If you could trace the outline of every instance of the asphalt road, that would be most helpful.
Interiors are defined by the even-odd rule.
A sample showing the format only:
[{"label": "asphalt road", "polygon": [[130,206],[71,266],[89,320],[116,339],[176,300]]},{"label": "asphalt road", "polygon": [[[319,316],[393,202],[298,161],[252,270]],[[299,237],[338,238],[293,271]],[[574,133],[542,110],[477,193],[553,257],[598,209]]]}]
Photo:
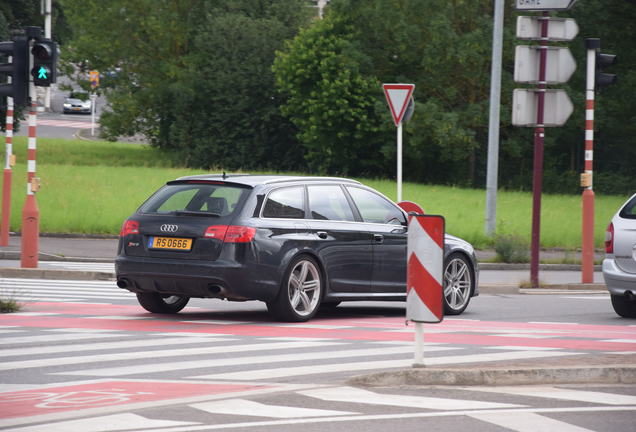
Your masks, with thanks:
[{"label": "asphalt road", "polygon": [[[436,430],[520,431],[537,430],[580,431],[632,431],[636,420],[636,386],[613,384],[511,386],[397,386],[368,388],[351,385],[348,380],[355,375],[410,368],[413,359],[412,326],[405,326],[403,304],[362,302],[342,305],[303,325],[272,322],[263,304],[256,302],[233,303],[216,300],[195,300],[178,316],[151,316],[138,306],[133,294],[121,291],[108,281],[57,281],[1,279],[1,288],[23,296],[39,297],[38,303],[27,302],[22,313],[0,315],[0,428],[18,431],[129,431],[174,432],[220,430],[298,431],[347,430],[380,432],[392,427],[407,431]],[[486,366],[548,365],[605,364],[610,360],[635,363],[636,335],[633,322],[616,317],[606,294],[486,295],[475,298],[464,315],[446,318],[442,324],[425,325],[425,363],[439,367],[482,368]]]}]

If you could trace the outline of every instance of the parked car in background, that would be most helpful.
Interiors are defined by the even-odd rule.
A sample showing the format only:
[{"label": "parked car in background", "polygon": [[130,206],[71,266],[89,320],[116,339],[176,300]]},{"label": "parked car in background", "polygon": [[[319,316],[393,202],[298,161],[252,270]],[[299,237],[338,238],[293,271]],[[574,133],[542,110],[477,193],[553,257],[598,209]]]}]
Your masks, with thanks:
[{"label": "parked car in background", "polygon": [[65,114],[74,113],[91,114],[92,104],[90,99],[88,93],[73,92],[69,96],[65,98],[63,105],[63,111]]},{"label": "parked car in background", "polygon": [[[117,286],[136,293],[140,306],[153,313],[176,313],[186,306],[190,297],[264,301],[276,319],[288,321],[306,321],[315,315],[321,306],[334,307],[343,301],[366,300],[406,300],[406,259],[408,216],[400,207],[378,192],[354,180],[325,177],[227,175],[200,175],[180,178],[169,182],[154,194],[124,223],[121,231],[116,262]],[[445,243],[444,285],[445,309],[446,314],[462,314],[472,297],[478,294],[478,267],[472,245],[458,238],[446,234]]]},{"label": "parked car in background", "polygon": [[618,315],[628,318],[636,318],[636,193],[618,210],[612,219],[606,231],[605,239],[606,255],[602,266],[603,276],[607,287],[610,293],[612,306]]}]

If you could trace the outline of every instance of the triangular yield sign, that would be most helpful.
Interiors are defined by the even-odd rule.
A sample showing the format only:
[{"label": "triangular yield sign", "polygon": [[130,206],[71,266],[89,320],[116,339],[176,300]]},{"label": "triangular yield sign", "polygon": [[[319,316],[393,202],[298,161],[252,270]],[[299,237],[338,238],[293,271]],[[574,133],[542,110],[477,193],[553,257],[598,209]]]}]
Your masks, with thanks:
[{"label": "triangular yield sign", "polygon": [[396,126],[399,126],[406,111],[407,105],[415,86],[414,84],[383,84],[383,87],[387,101],[389,105],[394,122]]}]

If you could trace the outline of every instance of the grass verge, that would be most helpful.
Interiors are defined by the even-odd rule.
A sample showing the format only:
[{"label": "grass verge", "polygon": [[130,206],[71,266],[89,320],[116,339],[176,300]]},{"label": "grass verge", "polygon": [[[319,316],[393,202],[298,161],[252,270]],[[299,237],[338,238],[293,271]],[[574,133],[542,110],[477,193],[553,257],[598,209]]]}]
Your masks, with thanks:
[{"label": "grass verge", "polygon": [[[137,144],[54,139],[39,139],[37,174],[42,180],[42,189],[36,194],[40,213],[40,231],[44,233],[117,234],[123,221],[154,191],[167,181],[183,175],[199,174],[204,171],[174,167],[174,157],[167,153]],[[403,188],[403,199],[419,203],[428,214],[440,214],[445,217],[447,231],[468,241],[479,248],[491,247],[494,241],[484,234],[485,190],[404,183]],[[572,195],[553,195],[543,194],[542,201],[541,247],[557,247],[572,249],[580,248],[581,228],[581,197]],[[532,193],[499,190],[497,200],[497,226],[499,235],[514,235],[529,241],[531,230]],[[11,231],[19,231],[22,223],[21,214],[26,193],[26,137],[15,137],[14,147],[19,163],[13,169]],[[604,231],[609,221],[626,197],[608,196],[597,196],[595,210],[595,240],[597,247],[601,247],[604,239]],[[391,180],[358,179],[366,184],[377,189],[392,199],[396,199],[396,183]]]}]

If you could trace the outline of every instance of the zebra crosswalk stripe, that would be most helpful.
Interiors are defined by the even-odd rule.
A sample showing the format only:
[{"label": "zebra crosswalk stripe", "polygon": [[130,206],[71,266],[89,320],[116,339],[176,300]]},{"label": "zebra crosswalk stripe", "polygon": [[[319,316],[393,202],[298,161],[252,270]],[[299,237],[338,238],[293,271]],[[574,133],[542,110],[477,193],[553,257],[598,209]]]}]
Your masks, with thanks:
[{"label": "zebra crosswalk stripe", "polygon": [[[184,344],[190,344],[205,343],[211,340],[220,340],[216,338],[203,337],[197,338],[193,337],[189,338],[180,337],[151,339],[147,339],[128,341],[101,342],[90,344],[60,345],[50,345],[33,347],[8,349],[7,347],[0,350],[0,358],[4,358],[16,356],[36,355],[41,356],[46,354],[65,353],[82,353],[103,350],[109,350],[135,348],[162,346],[176,346]],[[228,341],[233,339],[223,339],[221,340]]]},{"label": "zebra crosswalk stripe", "polygon": [[[177,350],[170,348],[163,350],[143,351],[119,353],[92,355],[89,357],[80,357],[76,356],[66,357],[59,357],[11,362],[6,362],[0,365],[0,370],[10,370],[37,367],[57,366],[87,363],[105,361],[115,361],[141,359],[146,359],[150,357],[154,359],[171,357],[201,355],[208,354],[231,353],[240,353],[251,352],[264,349],[265,345],[261,343],[248,345],[234,345],[228,346],[224,344],[232,339],[224,338],[206,338],[204,342],[224,341],[223,345],[219,346],[190,348],[181,348]],[[277,350],[307,348],[314,348],[329,345],[335,345],[339,342],[330,343],[298,342],[285,342],[276,344],[267,344],[267,349]],[[209,363],[211,360],[203,360],[204,363]],[[192,343],[192,339],[188,339],[188,343]],[[152,364],[148,364],[144,366],[152,366]],[[154,364],[159,366],[164,364]]]},{"label": "zebra crosswalk stripe", "polygon": [[352,387],[329,387],[331,388],[315,389],[297,392],[302,395],[327,401],[392,406],[440,410],[496,409],[517,407],[521,407],[524,405],[507,404],[457,399],[438,398],[417,396],[382,394],[366,390]]},{"label": "zebra crosswalk stripe", "polygon": [[483,413],[478,413],[470,414],[469,416],[478,420],[499,426],[515,432],[557,431],[562,432],[596,432],[593,430],[584,428],[534,413],[526,412],[500,412],[492,413],[487,412]]},{"label": "zebra crosswalk stripe", "polygon": [[130,334],[118,333],[117,334],[111,333],[88,333],[86,334],[52,334],[32,336],[19,336],[2,338],[0,340],[5,347],[9,344],[19,344],[47,342],[55,342],[72,341],[102,338],[121,337],[130,337]]},{"label": "zebra crosswalk stripe", "polygon": [[[354,357],[365,357],[371,355],[387,355],[411,353],[413,347],[400,347],[382,348],[375,347],[370,349],[361,349],[296,353],[244,357],[222,358],[161,363],[155,363],[107,368],[88,369],[55,373],[59,375],[100,376],[120,376],[172,371],[179,370],[232,366],[259,365],[269,363],[302,361],[336,359]],[[226,353],[230,347],[223,346],[218,348],[217,352]],[[253,350],[265,348],[269,349],[272,345],[264,346],[258,343],[258,347],[252,346]],[[323,345],[329,344],[334,345],[340,344],[337,342],[331,343],[323,341]],[[245,351],[240,350],[241,346],[237,346],[233,352]]]},{"label": "zebra crosswalk stripe", "polygon": [[226,400],[200,403],[189,405],[190,407],[210,413],[217,414],[228,414],[246,416],[254,416],[276,418],[298,418],[317,417],[359,414],[354,412],[327,410],[322,409],[291,407],[290,406],[268,405],[244,399],[228,399]]},{"label": "zebra crosswalk stripe", "polygon": [[484,387],[474,388],[466,387],[465,390],[475,390],[493,393],[500,393],[519,396],[526,396],[544,398],[555,399],[611,405],[636,405],[636,396],[615,394],[610,394],[603,392],[598,392],[582,390],[564,389],[552,387],[522,386],[516,386],[514,387]]}]

